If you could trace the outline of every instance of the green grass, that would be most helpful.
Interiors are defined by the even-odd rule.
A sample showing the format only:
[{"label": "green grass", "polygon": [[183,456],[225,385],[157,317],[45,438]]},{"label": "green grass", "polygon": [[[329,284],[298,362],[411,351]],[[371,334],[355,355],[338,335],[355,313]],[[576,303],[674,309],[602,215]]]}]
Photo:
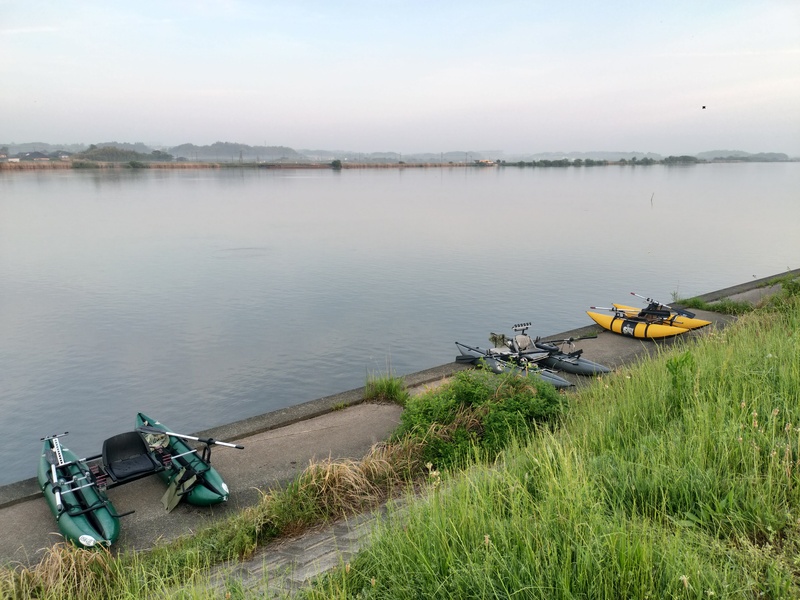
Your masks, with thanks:
[{"label": "green grass", "polygon": [[425,500],[414,504],[379,527],[373,543],[359,554],[346,573],[340,571],[320,581],[307,597],[382,598],[800,598],[800,303],[796,296],[777,311],[761,311],[748,315],[723,332],[711,332],[695,345],[679,347],[645,363],[606,378],[576,396],[562,428],[539,434],[501,453],[495,463],[478,462],[464,472],[446,471]]},{"label": "green grass", "polygon": [[711,303],[695,298],[683,300],[678,300],[677,303],[684,308],[702,310],[731,315],[742,315],[752,311],[755,307],[750,302],[744,301],[736,301],[728,299],[723,299]]},{"label": "green grass", "polygon": [[409,398],[409,394],[404,383],[403,379],[390,374],[372,374],[367,377],[365,388],[364,399],[371,401],[381,401],[392,402],[404,406]]},{"label": "green grass", "polygon": [[[685,308],[703,310],[732,315],[742,315],[752,311],[756,308],[752,303],[745,301],[736,301],[725,298],[714,302],[706,302],[697,298],[681,299],[675,298],[675,302]],[[781,290],[777,293],[770,296],[762,302],[762,307],[780,309],[787,301],[791,302],[794,297],[800,295],[800,279],[796,278],[791,275],[787,275],[767,281],[763,286],[781,285]]]},{"label": "green grass", "polygon": [[502,451],[514,438],[523,439],[541,426],[557,421],[566,409],[567,397],[557,392],[553,386],[534,377],[530,378],[511,375],[497,376],[486,370],[478,369],[460,372],[449,385],[435,393],[412,399],[407,404],[401,418],[401,423],[394,435],[394,439],[402,439],[405,435],[421,441],[423,448],[423,460],[442,468],[459,464],[474,454],[475,450],[490,458]]}]

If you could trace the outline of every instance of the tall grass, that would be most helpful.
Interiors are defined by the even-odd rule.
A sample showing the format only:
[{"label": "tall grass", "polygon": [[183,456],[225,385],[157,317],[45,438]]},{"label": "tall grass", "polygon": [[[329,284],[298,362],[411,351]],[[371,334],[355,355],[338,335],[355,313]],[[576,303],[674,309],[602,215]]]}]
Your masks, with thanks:
[{"label": "tall grass", "polygon": [[[787,303],[792,303],[794,298],[800,295],[800,279],[789,274],[772,279],[766,283],[767,286],[780,285],[781,289],[777,293],[771,294],[760,301],[758,307],[778,309],[786,308]],[[674,301],[686,308],[692,308],[732,315],[742,315],[752,311],[757,307],[748,301],[737,301],[726,298],[710,303],[697,298],[681,299],[674,295]]]},{"label": "tall grass", "polygon": [[502,453],[495,464],[478,463],[464,473],[448,472],[424,502],[417,503],[379,527],[373,544],[362,552],[346,572],[336,573],[305,594],[310,597],[414,598],[800,598],[800,302],[795,295],[780,310],[747,315],[723,332],[712,332],[694,345],[677,347],[648,362],[606,378],[577,395],[562,428],[535,436]]},{"label": "tall grass", "polygon": [[520,377],[513,374],[495,375],[485,369],[461,371],[448,386],[433,394],[409,400],[401,417],[401,423],[394,435],[395,440],[409,436],[422,444],[423,460],[440,468],[453,466],[472,456],[476,447],[482,455],[491,458],[508,446],[513,438],[524,438],[540,427],[556,422],[566,410],[568,401],[566,396],[556,391],[554,387],[535,377]]},{"label": "tall grass", "polygon": [[364,396],[364,400],[392,402],[404,407],[409,397],[409,393],[402,378],[397,377],[390,373],[388,374],[372,374],[367,377]]},{"label": "tall grass", "polygon": [[738,301],[725,298],[711,303],[695,298],[677,301],[682,307],[714,312],[731,315],[742,315],[755,310],[753,304],[747,301]]}]

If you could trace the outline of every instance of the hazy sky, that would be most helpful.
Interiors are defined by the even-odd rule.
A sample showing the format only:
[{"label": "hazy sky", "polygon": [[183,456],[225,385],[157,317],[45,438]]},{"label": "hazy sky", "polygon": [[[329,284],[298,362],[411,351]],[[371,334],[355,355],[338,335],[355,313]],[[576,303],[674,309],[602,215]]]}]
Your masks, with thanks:
[{"label": "hazy sky", "polygon": [[439,152],[458,150],[521,152],[611,150],[687,154],[714,149],[785,152],[800,157],[800,0],[585,1],[287,0],[193,0],[81,1],[0,0],[0,143],[40,141],[53,143],[140,142],[170,146],[188,142],[203,145],[217,141],[356,151]]}]

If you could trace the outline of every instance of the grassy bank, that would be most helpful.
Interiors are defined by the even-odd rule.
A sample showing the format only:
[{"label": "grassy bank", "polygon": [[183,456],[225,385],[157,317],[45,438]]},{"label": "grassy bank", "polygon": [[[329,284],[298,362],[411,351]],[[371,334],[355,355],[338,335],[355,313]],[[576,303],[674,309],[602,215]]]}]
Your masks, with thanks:
[{"label": "grassy bank", "polygon": [[17,598],[182,598],[249,597],[232,583],[223,591],[211,587],[208,568],[223,561],[250,556],[256,548],[279,536],[299,532],[311,525],[374,506],[389,496],[412,488],[424,496],[381,526],[373,543],[351,564],[337,571],[306,593],[309,597],[420,598],[664,598],[800,598],[800,299],[787,293],[766,309],[744,316],[723,332],[711,332],[694,345],[669,350],[653,360],[600,379],[596,384],[567,397],[536,381],[473,371],[460,372],[451,385],[409,399],[391,378],[368,387],[380,398],[395,397],[406,405],[401,426],[391,441],[377,446],[362,461],[325,461],[312,465],[286,489],[265,493],[260,504],[187,538],[146,553],[120,555],[55,546],[35,569],[0,570],[0,595]]},{"label": "grassy bank", "polygon": [[411,598],[800,598],[800,305],[796,297],[744,317],[725,332],[715,332],[688,348],[678,348],[642,365],[619,373],[578,394],[563,427],[512,447],[493,463],[478,462],[463,472],[451,472],[431,495],[381,526],[374,542],[351,565],[324,580],[308,597]]}]

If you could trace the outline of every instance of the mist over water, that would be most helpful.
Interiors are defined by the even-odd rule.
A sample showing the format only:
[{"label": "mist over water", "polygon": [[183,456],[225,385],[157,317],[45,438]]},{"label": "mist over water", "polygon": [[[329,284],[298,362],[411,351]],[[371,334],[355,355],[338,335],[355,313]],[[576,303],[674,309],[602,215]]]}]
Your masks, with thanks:
[{"label": "mist over water", "polygon": [[0,452],[6,460],[0,484],[34,476],[43,435],[70,431],[65,443],[81,457],[99,452],[103,439],[133,428],[136,411],[144,411],[179,431],[191,432],[362,386],[368,373],[408,373],[453,361],[456,341],[487,346],[489,331],[508,332],[515,322],[533,320],[532,335],[549,335],[592,323],[584,311],[592,304],[634,303],[630,290],[669,302],[675,293],[688,297],[799,267],[800,163],[698,165],[689,167],[479,168],[316,171],[268,170],[0,172]]}]

